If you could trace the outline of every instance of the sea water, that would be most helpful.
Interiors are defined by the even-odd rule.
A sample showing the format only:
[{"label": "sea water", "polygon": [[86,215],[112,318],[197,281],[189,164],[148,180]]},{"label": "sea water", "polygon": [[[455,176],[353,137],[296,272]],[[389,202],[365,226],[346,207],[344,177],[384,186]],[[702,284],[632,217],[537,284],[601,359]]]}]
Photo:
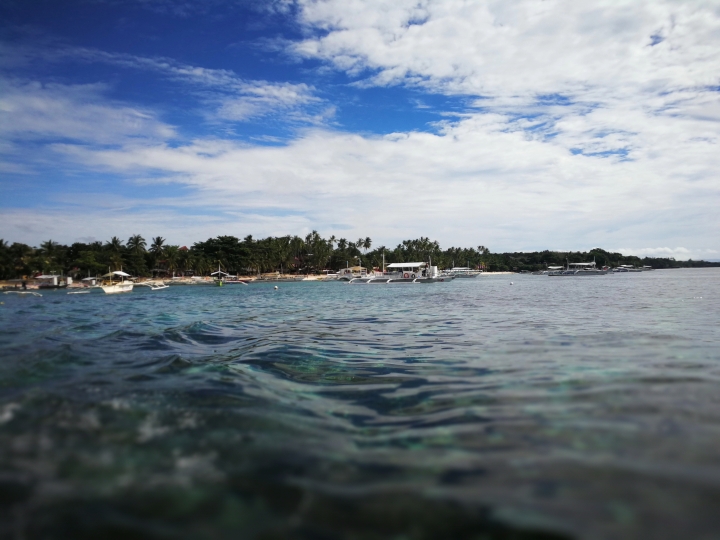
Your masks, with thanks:
[{"label": "sea water", "polygon": [[0,538],[588,538],[720,538],[720,269],[684,269],[575,278],[520,275],[485,276],[427,285],[356,285],[310,282],[218,287],[178,286],[156,292],[139,286],[129,295],[43,293],[43,297],[0,295],[0,464]]}]

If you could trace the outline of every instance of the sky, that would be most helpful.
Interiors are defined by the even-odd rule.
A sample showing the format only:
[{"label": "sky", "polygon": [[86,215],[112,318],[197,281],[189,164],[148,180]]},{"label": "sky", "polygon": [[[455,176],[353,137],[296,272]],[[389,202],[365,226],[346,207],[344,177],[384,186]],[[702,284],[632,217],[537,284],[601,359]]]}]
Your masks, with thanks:
[{"label": "sky", "polygon": [[4,0],[0,5],[0,238],[36,245],[49,239],[63,243],[158,235],[184,246],[219,235],[262,237],[318,233],[351,239],[370,236],[377,247],[425,235],[446,247],[488,246],[492,251],[585,250],[597,247],[632,255],[703,259],[720,259],[720,1],[430,0]]}]

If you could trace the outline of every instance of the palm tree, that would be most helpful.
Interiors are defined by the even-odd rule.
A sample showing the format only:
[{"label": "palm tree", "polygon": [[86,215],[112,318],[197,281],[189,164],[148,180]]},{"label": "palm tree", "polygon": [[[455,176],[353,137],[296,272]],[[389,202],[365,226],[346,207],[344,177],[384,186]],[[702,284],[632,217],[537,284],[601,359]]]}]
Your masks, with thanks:
[{"label": "palm tree", "polygon": [[362,245],[362,246],[365,251],[365,253],[371,248],[372,242],[371,238],[369,237],[367,237],[363,240]]},{"label": "palm tree", "polygon": [[141,235],[137,234],[130,237],[127,242],[127,248],[135,255],[139,255],[145,253],[146,249],[146,241]]},{"label": "palm tree", "polygon": [[205,257],[201,255],[195,261],[195,273],[201,275],[205,275],[210,267],[208,262]]},{"label": "palm tree", "polygon": [[115,252],[114,252],[110,255],[109,260],[110,262],[113,270],[119,270],[122,268],[123,260],[120,254]]},{"label": "palm tree", "polygon": [[56,250],[58,246],[58,243],[51,240],[49,240],[42,243],[40,247],[44,254],[51,257],[54,256]]},{"label": "palm tree", "polygon": [[190,250],[186,248],[179,249],[178,263],[184,274],[188,270],[192,270],[195,260],[193,254]]},{"label": "palm tree", "polygon": [[51,270],[55,267],[57,262],[56,259],[58,255],[58,243],[51,240],[49,240],[42,243],[38,251],[39,259],[38,261],[41,267],[43,272]]},{"label": "palm tree", "polygon": [[151,245],[150,252],[154,254],[156,257],[162,255],[164,250],[163,246],[165,241],[166,240],[159,236],[152,239],[152,243]]},{"label": "palm tree", "polygon": [[179,246],[173,245],[165,247],[164,251],[165,261],[167,266],[167,270],[173,272],[178,268],[180,253]]},{"label": "palm tree", "polygon": [[107,242],[105,246],[107,249],[113,253],[119,254],[123,246],[123,241],[117,237],[113,236],[110,241]]}]

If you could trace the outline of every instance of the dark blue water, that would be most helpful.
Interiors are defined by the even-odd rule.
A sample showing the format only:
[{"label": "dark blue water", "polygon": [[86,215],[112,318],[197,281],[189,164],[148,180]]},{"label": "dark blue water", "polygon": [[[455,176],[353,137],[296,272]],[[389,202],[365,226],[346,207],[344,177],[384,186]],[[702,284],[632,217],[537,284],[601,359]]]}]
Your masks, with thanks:
[{"label": "dark blue water", "polygon": [[0,295],[0,476],[0,538],[408,538],[720,538],[720,270],[696,269],[578,278],[504,275],[426,285],[375,286],[322,283],[212,287],[176,287],[156,292],[141,287],[126,295],[43,293],[42,298]]}]

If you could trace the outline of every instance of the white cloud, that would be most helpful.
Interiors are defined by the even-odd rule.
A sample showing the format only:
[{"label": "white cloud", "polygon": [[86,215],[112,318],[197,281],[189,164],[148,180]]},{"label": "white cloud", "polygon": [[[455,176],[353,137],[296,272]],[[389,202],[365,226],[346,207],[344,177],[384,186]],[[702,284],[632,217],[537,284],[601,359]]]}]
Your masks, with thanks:
[{"label": "white cloud", "polygon": [[[612,88],[615,92],[642,89],[648,91],[717,85],[720,60],[715,53],[720,11],[716,5],[703,1],[674,2],[658,0],[586,3],[563,0],[505,2],[501,0],[478,2],[470,0],[353,0],[331,1],[300,0],[302,21],[308,28],[321,30],[319,37],[310,37],[293,48],[298,55],[321,58],[353,73],[373,72],[376,83],[389,84],[413,82],[444,91],[474,95],[533,96],[561,91],[590,97],[600,88]],[[653,47],[652,35],[664,38]]]},{"label": "white cloud", "polygon": [[[522,129],[512,129],[512,121],[501,115],[478,114],[444,126],[440,133],[400,133],[372,138],[314,128],[284,147],[258,147],[222,140],[198,140],[182,146],[129,144],[119,149],[96,149],[71,145],[55,145],[56,152],[86,167],[131,177],[148,174],[161,175],[164,181],[192,187],[192,200],[171,202],[179,213],[183,204],[217,208],[229,225],[235,220],[250,224],[249,215],[273,215],[272,219],[257,221],[247,231],[257,235],[293,233],[297,225],[335,233],[334,226],[348,227],[347,235],[369,235],[387,242],[423,235],[439,239],[443,244],[500,246],[504,249],[541,249],[552,243],[584,248],[621,244],[627,241],[661,242],[672,241],[695,250],[715,247],[716,239],[705,231],[717,230],[720,220],[712,202],[717,200],[720,186],[704,180],[687,180],[687,170],[660,157],[655,161],[623,161],[569,154],[562,143],[528,138]],[[687,194],[701,186],[707,197],[699,200]]]},{"label": "white cloud", "polygon": [[[97,198],[82,195],[74,200],[98,235],[160,234],[186,243],[223,233],[240,235],[293,234],[315,229],[352,238],[361,235],[389,245],[404,238],[428,236],[448,245],[487,245],[494,250],[531,250],[560,245],[575,249],[611,246],[685,246],[681,248],[640,248],[626,252],[700,258],[719,250],[720,216],[716,209],[720,198],[718,141],[720,60],[717,55],[719,10],[706,2],[641,2],[588,4],[575,2],[476,2],[456,0],[300,1],[301,16],[309,37],[291,48],[299,56],[317,58],[358,78],[366,85],[400,84],[471,97],[468,111],[436,125],[436,133],[410,132],[366,137],[319,127],[304,130],[284,146],[257,146],[219,138],[171,144],[161,136],[141,140],[117,126],[118,142],[114,147],[68,142],[51,146],[53,153],[87,174],[110,174],[125,180],[161,178],[171,191],[174,184],[190,189],[190,195],[161,201],[120,201],[113,207],[100,207]],[[185,81],[202,90],[215,115],[242,121],[278,111],[322,124],[327,103],[317,100],[314,89],[300,84],[247,81],[226,70],[210,70],[166,60],[73,50],[73,57],[121,64]],[[4,228],[30,223],[61,234],[66,242],[81,234],[70,217],[77,209],[48,212],[26,210],[8,213]],[[77,127],[62,116],[79,140],[87,140],[94,115],[82,113]],[[127,105],[97,102],[111,110],[110,123]],[[214,210],[196,218],[183,217],[196,207]],[[162,210],[147,213],[145,204],[158,204]],[[148,113],[149,126],[164,127]]]},{"label": "white cloud", "polygon": [[614,252],[619,252],[628,255],[635,255],[641,257],[650,257],[673,258],[677,260],[686,260],[691,259],[700,260],[710,260],[717,259],[720,251],[713,249],[697,249],[693,250],[683,247],[677,247],[673,248],[667,247],[631,248],[621,248],[608,250]]},{"label": "white cloud", "polygon": [[6,140],[36,138],[61,138],[97,143],[121,143],[125,137],[141,137],[166,139],[174,135],[173,128],[157,120],[152,112],[139,108],[113,103],[103,96],[105,87],[101,85],[75,85],[43,84],[32,81],[4,80],[2,84],[2,92],[0,96],[0,136]]},{"label": "white cloud", "polygon": [[210,69],[181,63],[169,58],[141,56],[107,52],[88,48],[67,47],[51,51],[36,51],[36,55],[50,61],[75,61],[108,63],[130,69],[149,71],[195,88],[199,98],[212,108],[213,112],[205,115],[216,121],[236,121],[240,122],[271,115],[290,115],[296,121],[315,123],[317,119],[318,108],[323,106],[322,100],[315,95],[315,88],[303,83],[273,82],[258,80],[248,80],[240,77],[231,70],[223,69]]},{"label": "white cloud", "polygon": [[[717,122],[720,118],[720,54],[720,7],[705,1],[679,2],[658,0],[589,3],[560,0],[506,2],[501,0],[478,2],[467,0],[351,0],[333,1],[298,0],[301,18],[310,36],[288,48],[302,58],[318,58],[358,78],[361,85],[410,85],[445,94],[483,96],[474,105],[485,111],[534,118],[523,127],[533,136],[556,136],[567,148],[589,153],[616,153],[637,159],[639,153],[656,151],[649,143],[659,137],[649,126],[665,123],[668,137],[697,137],[716,145]],[[692,123],[700,134],[687,132],[685,119],[704,120],[707,124]]]}]

